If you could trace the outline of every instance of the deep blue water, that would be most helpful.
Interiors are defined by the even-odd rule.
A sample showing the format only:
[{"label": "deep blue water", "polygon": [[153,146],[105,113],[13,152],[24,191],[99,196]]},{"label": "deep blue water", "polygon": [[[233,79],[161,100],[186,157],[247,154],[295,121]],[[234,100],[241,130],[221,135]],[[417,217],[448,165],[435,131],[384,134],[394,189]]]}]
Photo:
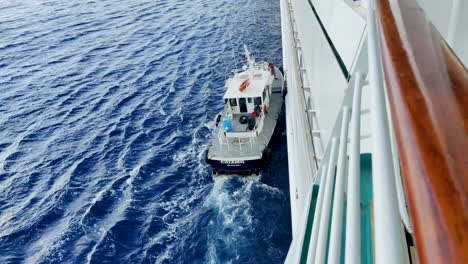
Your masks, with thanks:
[{"label": "deep blue water", "polygon": [[203,155],[209,144],[214,126],[213,118],[221,110],[224,80],[231,70],[242,63],[241,44],[246,43],[257,58],[281,65],[281,44],[279,0],[152,0],[104,0],[94,1],[72,0],[1,0],[0,5],[0,263],[281,263],[287,253],[291,236],[285,135],[281,131],[275,136],[270,166],[260,177],[213,177]]}]

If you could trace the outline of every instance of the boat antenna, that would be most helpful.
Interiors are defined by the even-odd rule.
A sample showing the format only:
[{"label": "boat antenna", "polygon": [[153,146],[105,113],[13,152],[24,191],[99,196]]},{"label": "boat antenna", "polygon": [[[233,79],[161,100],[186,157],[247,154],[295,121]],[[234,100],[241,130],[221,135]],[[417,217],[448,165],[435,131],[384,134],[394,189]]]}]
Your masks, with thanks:
[{"label": "boat antenna", "polygon": [[254,63],[255,63],[255,60],[250,53],[246,45],[244,43],[244,47],[245,57],[248,61],[250,68],[252,68]]}]

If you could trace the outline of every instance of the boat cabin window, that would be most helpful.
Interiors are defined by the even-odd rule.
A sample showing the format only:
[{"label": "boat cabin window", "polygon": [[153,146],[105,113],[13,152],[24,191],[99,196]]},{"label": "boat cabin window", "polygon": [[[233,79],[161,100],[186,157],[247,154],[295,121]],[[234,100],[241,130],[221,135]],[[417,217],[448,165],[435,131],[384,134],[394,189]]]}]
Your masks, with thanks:
[{"label": "boat cabin window", "polygon": [[228,101],[228,99],[224,99],[225,103],[225,105]]},{"label": "boat cabin window", "polygon": [[243,113],[247,112],[247,109],[246,98],[239,98],[239,108],[241,113]]},{"label": "boat cabin window", "polygon": [[248,103],[252,103],[252,98],[248,97],[250,98],[247,98]]},{"label": "boat cabin window", "polygon": [[233,106],[237,106],[237,99],[235,98],[230,98],[229,101],[230,101],[230,105]]},{"label": "boat cabin window", "polygon": [[262,104],[261,97],[255,97],[254,100],[254,104],[257,105],[261,105]]}]

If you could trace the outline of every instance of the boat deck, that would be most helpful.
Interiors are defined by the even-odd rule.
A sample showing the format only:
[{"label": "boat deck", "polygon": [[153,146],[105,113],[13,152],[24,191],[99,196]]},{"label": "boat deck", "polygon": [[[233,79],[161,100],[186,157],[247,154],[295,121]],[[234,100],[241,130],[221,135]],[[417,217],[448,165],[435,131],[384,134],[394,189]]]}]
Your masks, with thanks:
[{"label": "boat deck", "polygon": [[[224,133],[221,122],[215,130],[212,144],[208,152],[208,158],[215,160],[237,160],[241,157],[243,160],[254,159],[260,159],[263,155],[263,151],[268,144],[274,131],[281,109],[283,102],[282,93],[272,93],[270,106],[266,115],[263,128],[260,134],[253,138],[227,138]],[[279,77],[273,84],[274,86],[279,84],[281,88],[281,82]],[[236,132],[240,128],[235,128]],[[247,130],[247,125],[245,125]]]},{"label": "boat deck", "polygon": [[[241,116],[247,116],[251,117],[251,114],[249,113],[245,113],[243,114],[234,114],[233,117],[232,122],[232,126],[233,132],[249,132],[248,125],[247,123],[243,124],[240,123],[239,120]],[[259,117],[255,117],[255,122],[257,122]]]}]

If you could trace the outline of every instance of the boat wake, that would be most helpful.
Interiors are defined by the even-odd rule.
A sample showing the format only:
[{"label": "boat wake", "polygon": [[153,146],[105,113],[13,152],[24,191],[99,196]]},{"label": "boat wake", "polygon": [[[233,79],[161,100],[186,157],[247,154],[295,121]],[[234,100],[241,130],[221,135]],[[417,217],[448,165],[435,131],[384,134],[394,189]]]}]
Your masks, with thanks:
[{"label": "boat wake", "polygon": [[213,216],[206,227],[207,233],[207,251],[205,257],[205,262],[212,263],[245,262],[245,252],[256,247],[256,242],[259,236],[256,232],[258,221],[255,217],[255,206],[252,200],[255,192],[257,197],[261,191],[263,196],[272,196],[281,197],[285,195],[279,189],[266,185],[261,182],[261,176],[240,177],[238,176],[215,176],[213,188],[204,203],[205,207],[212,211]]}]

